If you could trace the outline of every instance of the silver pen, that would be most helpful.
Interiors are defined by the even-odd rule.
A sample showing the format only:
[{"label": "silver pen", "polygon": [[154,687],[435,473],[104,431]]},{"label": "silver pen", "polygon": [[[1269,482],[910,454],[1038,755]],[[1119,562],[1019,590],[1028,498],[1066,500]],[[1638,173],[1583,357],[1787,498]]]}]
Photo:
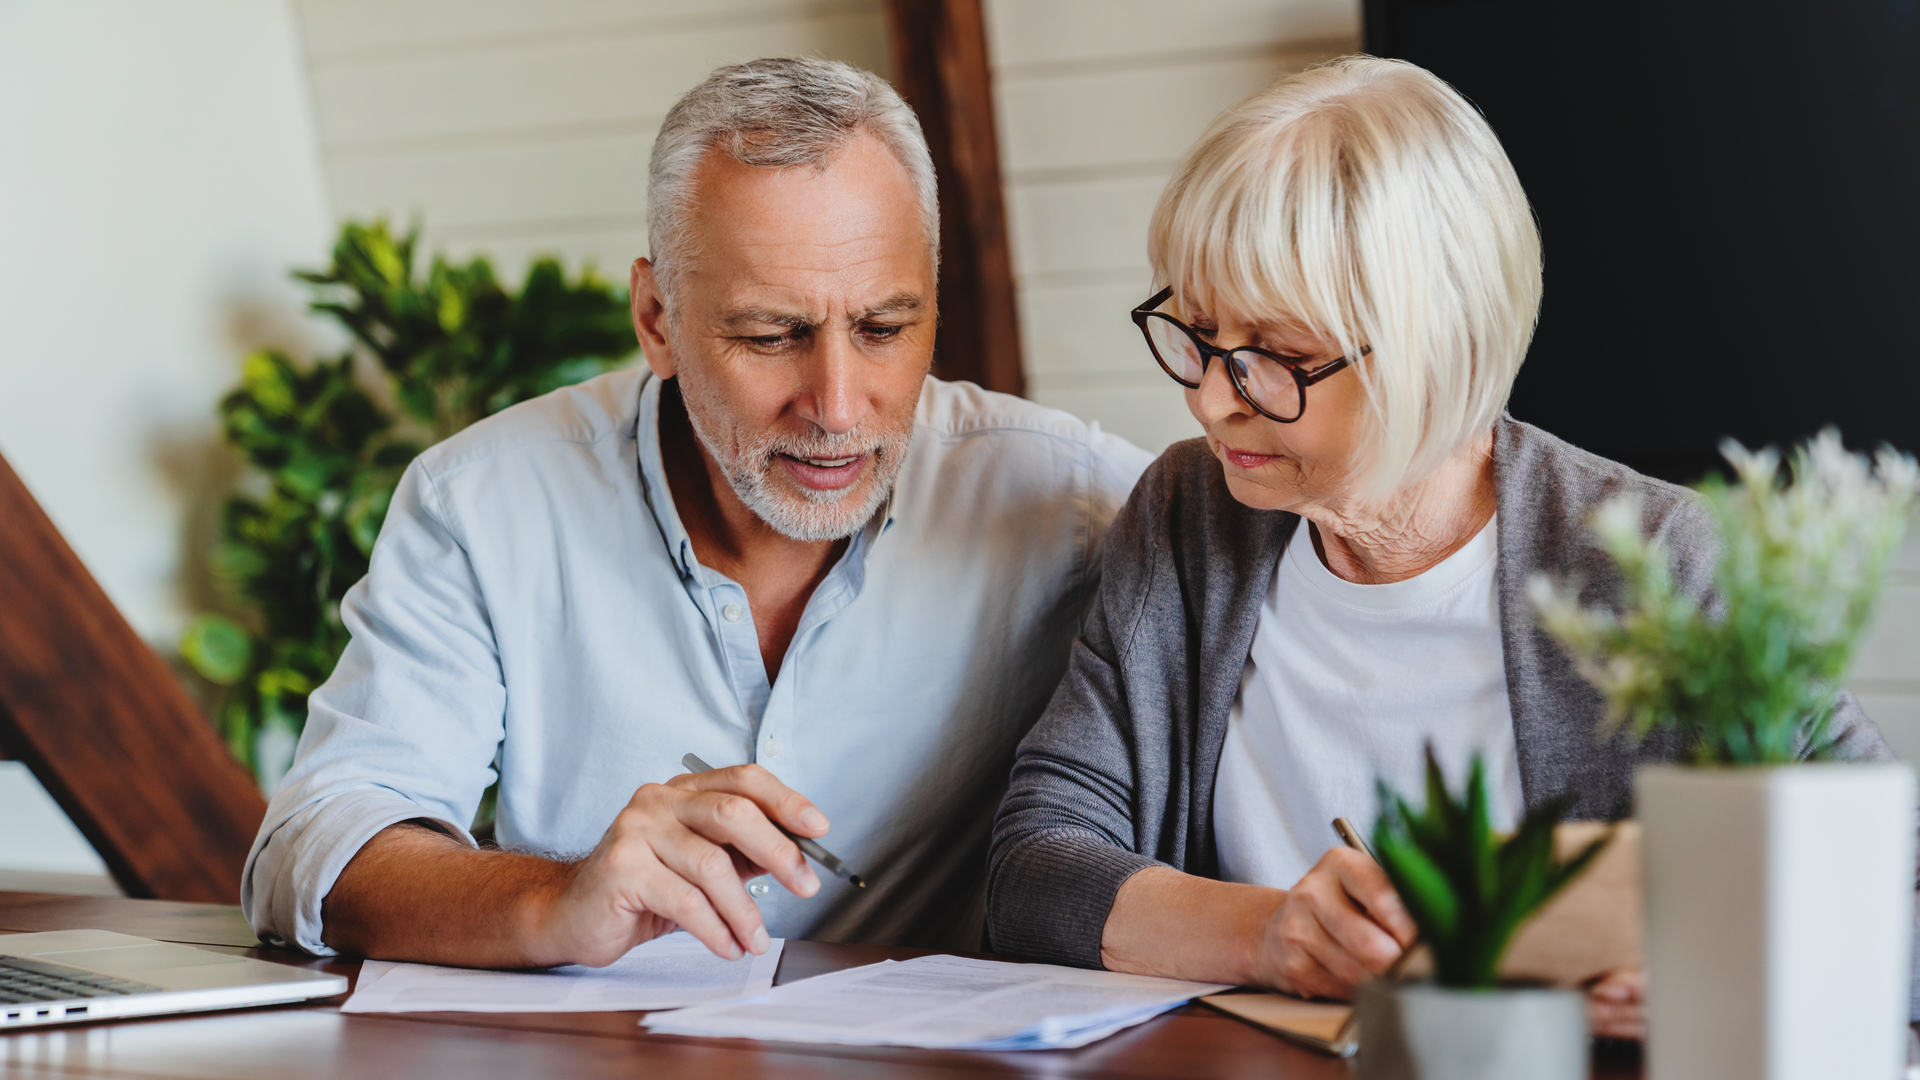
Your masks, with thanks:
[{"label": "silver pen", "polygon": [[[812,839],[800,836],[783,827],[777,822],[771,823],[796,844],[804,854],[810,857],[834,874],[847,880],[856,887],[865,888],[866,882],[829,851]],[[682,765],[693,773],[712,771],[712,767],[691,752],[682,758]]]}]

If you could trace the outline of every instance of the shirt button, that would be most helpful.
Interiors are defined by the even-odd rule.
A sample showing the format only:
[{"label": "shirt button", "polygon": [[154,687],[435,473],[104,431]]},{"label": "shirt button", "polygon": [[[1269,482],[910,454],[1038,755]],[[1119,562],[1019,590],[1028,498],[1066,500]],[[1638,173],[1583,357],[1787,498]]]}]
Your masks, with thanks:
[{"label": "shirt button", "polygon": [[744,614],[743,608],[737,604],[727,604],[723,608],[721,613],[726,620],[730,622],[739,622],[742,618]]},{"label": "shirt button", "polygon": [[748,884],[747,889],[751,896],[758,898],[766,896],[770,890],[769,886],[766,882],[759,880],[755,880]]},{"label": "shirt button", "polygon": [[777,757],[780,752],[780,745],[776,739],[768,738],[766,745],[766,754],[770,757]]}]

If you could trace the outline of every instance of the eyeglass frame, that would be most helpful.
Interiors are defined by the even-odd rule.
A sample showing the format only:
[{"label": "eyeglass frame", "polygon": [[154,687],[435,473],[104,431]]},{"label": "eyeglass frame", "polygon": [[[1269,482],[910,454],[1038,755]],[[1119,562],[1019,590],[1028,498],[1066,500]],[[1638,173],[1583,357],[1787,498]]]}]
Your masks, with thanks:
[{"label": "eyeglass frame", "polygon": [[[1164,320],[1180,330],[1193,342],[1201,357],[1202,378],[1212,358],[1221,358],[1231,384],[1244,402],[1262,416],[1279,423],[1294,423],[1304,416],[1307,397],[1306,388],[1353,365],[1350,357],[1342,356],[1310,369],[1304,368],[1297,357],[1290,357],[1252,345],[1221,348],[1203,340],[1192,327],[1167,313],[1155,310],[1172,296],[1173,289],[1170,285],[1134,308],[1130,316],[1142,333],[1158,365],[1177,383],[1188,389],[1199,389],[1200,383],[1190,382],[1176,374],[1165,358],[1161,356],[1148,329],[1148,319],[1155,318]],[[1231,354],[1249,352],[1279,364],[1290,373],[1299,386],[1300,411],[1290,419],[1279,416],[1256,402],[1247,390]],[[1364,358],[1372,352],[1370,346],[1362,346],[1359,355]]]}]

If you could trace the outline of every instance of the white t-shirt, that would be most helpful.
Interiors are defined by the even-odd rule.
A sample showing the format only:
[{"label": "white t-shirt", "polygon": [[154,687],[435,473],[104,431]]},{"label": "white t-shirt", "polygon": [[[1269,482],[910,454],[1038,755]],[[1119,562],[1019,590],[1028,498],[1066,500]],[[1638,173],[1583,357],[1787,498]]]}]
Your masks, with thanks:
[{"label": "white t-shirt", "polygon": [[1342,580],[1321,563],[1304,520],[1279,562],[1262,611],[1230,717],[1214,792],[1214,833],[1224,880],[1290,889],[1339,840],[1330,823],[1343,815],[1368,837],[1378,814],[1375,780],[1382,779],[1417,809],[1424,804],[1424,745],[1431,740],[1451,790],[1459,792],[1475,749],[1485,757],[1492,825],[1510,830],[1523,806],[1495,587],[1495,521],[1449,558],[1414,578],[1389,584],[1363,585]]}]

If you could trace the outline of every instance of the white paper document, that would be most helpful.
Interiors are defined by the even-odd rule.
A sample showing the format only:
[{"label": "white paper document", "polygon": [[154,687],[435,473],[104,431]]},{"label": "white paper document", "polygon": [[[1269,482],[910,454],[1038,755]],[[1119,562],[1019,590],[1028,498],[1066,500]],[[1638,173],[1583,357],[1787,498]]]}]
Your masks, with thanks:
[{"label": "white paper document", "polygon": [[1166,1011],[1194,997],[1223,990],[1224,986],[1038,964],[1017,964],[941,955],[870,965],[791,983],[754,998],[651,1015],[641,1022],[654,1033],[771,1040],[997,1050],[1079,1047]]},{"label": "white paper document", "polygon": [[353,994],[341,1008],[347,1012],[469,1011],[474,1012],[560,1012],[671,1009],[766,993],[771,988],[784,942],[775,938],[765,955],[730,961],[719,958],[685,932],[676,932],[640,945],[604,969],[573,965],[535,971],[501,971],[366,961]]}]

